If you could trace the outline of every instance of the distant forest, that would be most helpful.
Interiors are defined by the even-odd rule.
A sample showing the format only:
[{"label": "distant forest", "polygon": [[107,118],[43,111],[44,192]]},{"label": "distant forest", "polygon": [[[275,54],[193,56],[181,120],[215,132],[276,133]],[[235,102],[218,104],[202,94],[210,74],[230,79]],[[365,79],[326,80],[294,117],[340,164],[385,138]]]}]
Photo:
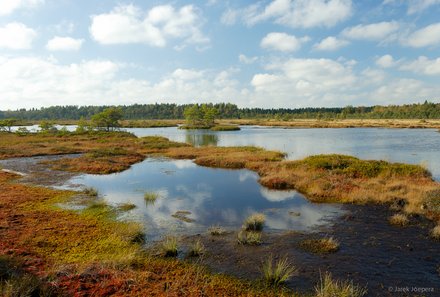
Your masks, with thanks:
[{"label": "distant forest", "polygon": [[[234,119],[267,118],[283,120],[300,119],[440,119],[440,103],[426,102],[418,104],[379,106],[366,107],[362,106],[357,107],[349,106],[338,108],[298,108],[294,109],[284,108],[269,109],[257,108],[239,108],[235,105],[230,103],[210,104],[206,104],[217,109],[219,118],[228,119]],[[22,109],[11,111],[0,111],[0,119],[13,118],[23,120],[78,120],[82,118],[89,119],[95,114],[101,112],[109,106],[54,106],[40,109]],[[122,110],[124,119],[130,120],[143,119],[184,119],[184,109],[193,105],[161,104],[136,104],[128,106],[118,106]]]}]

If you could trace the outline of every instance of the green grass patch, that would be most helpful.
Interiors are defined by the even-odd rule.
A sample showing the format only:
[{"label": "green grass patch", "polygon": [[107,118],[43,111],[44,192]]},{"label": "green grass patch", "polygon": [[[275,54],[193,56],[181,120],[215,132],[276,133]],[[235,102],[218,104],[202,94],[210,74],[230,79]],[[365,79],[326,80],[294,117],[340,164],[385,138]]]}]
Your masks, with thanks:
[{"label": "green grass patch", "polygon": [[205,247],[201,241],[200,240],[196,240],[191,246],[189,250],[189,251],[188,255],[191,257],[196,257],[200,256],[205,253]]},{"label": "green grass patch", "polygon": [[337,174],[341,174],[356,178],[371,178],[381,176],[424,177],[430,177],[431,175],[429,171],[421,166],[417,165],[404,164],[400,163],[392,163],[384,161],[367,160],[363,160],[350,156],[332,154],[330,155],[319,155],[308,157],[301,161],[293,162],[297,164],[304,164],[314,169],[328,170]]},{"label": "green grass patch", "polygon": [[262,242],[262,236],[261,232],[250,231],[246,231],[242,230],[237,234],[237,242],[242,245],[260,245]]},{"label": "green grass patch", "polygon": [[173,236],[168,236],[166,237],[165,237],[161,244],[161,251],[163,256],[166,257],[176,257],[178,254],[178,242],[177,237]]}]

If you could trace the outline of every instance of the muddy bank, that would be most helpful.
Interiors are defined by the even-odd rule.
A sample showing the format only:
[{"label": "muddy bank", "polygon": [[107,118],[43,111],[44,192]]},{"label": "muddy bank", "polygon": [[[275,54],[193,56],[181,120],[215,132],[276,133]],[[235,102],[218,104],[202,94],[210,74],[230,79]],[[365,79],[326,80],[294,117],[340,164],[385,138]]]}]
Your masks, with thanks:
[{"label": "muddy bank", "polygon": [[[190,237],[183,239],[186,244],[193,242],[196,238],[200,238],[208,251],[199,261],[217,272],[231,274],[242,278],[253,279],[261,277],[260,265],[272,254],[277,257],[287,256],[298,269],[298,275],[290,280],[287,285],[302,292],[309,292],[320,279],[320,272],[330,271],[336,279],[351,280],[355,283],[368,288],[368,296],[417,296],[416,292],[411,292],[412,287],[429,290],[418,296],[440,296],[440,242],[429,239],[429,233],[432,223],[420,217],[412,217],[410,226],[403,228],[392,226],[388,223],[388,217],[393,214],[386,207],[374,205],[365,206],[345,205],[349,214],[335,221],[334,225],[323,228],[313,233],[300,233],[290,232],[279,234],[267,234],[263,236],[264,243],[260,246],[244,246],[237,244],[236,233],[220,236],[213,236],[206,234],[195,237]],[[336,253],[320,255],[308,252],[300,247],[301,240],[326,237],[330,236],[340,241],[340,248]],[[395,292],[409,288],[410,293]]]},{"label": "muddy bank", "polygon": [[44,162],[59,160],[67,157],[70,158],[76,158],[82,155],[80,154],[70,154],[68,155],[42,156],[21,158],[15,158],[4,160],[0,160],[0,169],[20,174],[22,177],[19,181],[20,183],[46,186],[62,186],[69,179],[78,174],[70,172],[57,170],[53,170]]}]

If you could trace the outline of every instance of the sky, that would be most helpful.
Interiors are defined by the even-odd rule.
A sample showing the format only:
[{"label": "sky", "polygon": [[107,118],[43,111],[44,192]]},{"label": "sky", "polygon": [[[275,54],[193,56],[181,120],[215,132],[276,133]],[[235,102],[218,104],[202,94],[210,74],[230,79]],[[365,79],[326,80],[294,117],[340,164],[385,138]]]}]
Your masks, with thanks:
[{"label": "sky", "polygon": [[427,101],[440,102],[440,0],[222,0],[172,0],[168,1],[112,0],[0,0],[0,110],[45,107],[55,105],[119,105],[161,103],[175,103],[230,102],[242,107],[285,108],[404,104]]}]

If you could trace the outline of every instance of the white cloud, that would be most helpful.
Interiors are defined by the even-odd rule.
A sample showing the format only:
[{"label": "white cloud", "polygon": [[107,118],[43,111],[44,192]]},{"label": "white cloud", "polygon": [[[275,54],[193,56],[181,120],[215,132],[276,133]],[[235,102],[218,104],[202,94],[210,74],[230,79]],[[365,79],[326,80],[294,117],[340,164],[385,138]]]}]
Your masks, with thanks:
[{"label": "white cloud", "polygon": [[365,25],[359,25],[349,28],[344,29],[342,33],[343,36],[350,39],[359,40],[381,41],[385,39],[398,30],[400,26],[397,22],[393,21],[391,22],[382,22]]},{"label": "white cloud", "polygon": [[329,36],[318,43],[314,45],[314,48],[318,50],[327,51],[332,51],[337,50],[349,44],[349,42],[345,40],[337,38],[338,37]]},{"label": "white cloud", "polygon": [[171,103],[208,102],[236,102],[243,105],[247,97],[241,89],[238,82],[233,77],[236,72],[234,69],[224,70],[218,72],[206,70],[178,69],[162,77],[156,82],[133,78],[129,79],[123,78],[126,66],[107,60],[93,60],[70,64],[63,64],[54,60],[34,57],[19,57],[13,58],[0,56],[0,81],[6,82],[0,85],[0,92],[2,96],[0,103],[0,110],[11,109],[22,107],[39,107],[60,104],[60,97],[63,104],[80,105],[121,104],[166,102]]},{"label": "white cloud", "polygon": [[81,47],[84,41],[83,39],[76,39],[69,37],[62,37],[56,36],[47,42],[46,48],[51,51],[78,51]]},{"label": "white cloud", "polygon": [[440,0],[409,0],[408,3],[408,14],[412,14],[419,13],[434,5],[436,5],[440,4]]},{"label": "white cloud", "polygon": [[418,74],[431,75],[440,75],[440,58],[435,59],[431,60],[424,56],[420,56],[418,59],[404,64],[399,68],[400,70],[411,71]]},{"label": "white cloud", "polygon": [[297,27],[309,28],[316,27],[331,27],[349,18],[352,13],[352,0],[272,0],[268,5],[262,6],[260,2],[250,5],[242,10],[229,10],[224,14],[222,19],[232,25],[239,16],[245,23],[251,26],[263,21],[272,20],[276,23],[279,24],[296,28]]},{"label": "white cloud", "polygon": [[273,32],[266,35],[262,40],[260,44],[262,48],[279,51],[284,52],[291,52],[299,50],[302,44],[303,43],[309,41],[309,37],[298,38],[292,35],[289,35],[285,33]]},{"label": "white cloud", "polygon": [[247,57],[246,55],[242,54],[240,54],[239,57],[239,61],[242,63],[247,64],[251,64],[255,63],[258,59],[258,57]]},{"label": "white cloud", "polygon": [[235,24],[239,16],[239,11],[231,9],[227,9],[222,15],[221,18],[221,23],[225,24],[226,25],[231,25]]},{"label": "white cloud", "polygon": [[1,0],[0,11],[0,16],[3,15],[7,15],[11,14],[17,10],[20,9],[27,9],[32,8],[36,6],[45,2],[44,0]]},{"label": "white cloud", "polygon": [[409,35],[407,39],[403,41],[404,44],[409,46],[418,48],[422,47],[440,45],[440,23],[434,23],[414,32]]},{"label": "white cloud", "polygon": [[13,22],[15,23],[10,23],[3,27],[0,27],[0,48],[17,49],[15,50],[24,49],[28,49],[32,47],[32,43],[37,35],[36,31],[32,29],[21,23]]},{"label": "white cloud", "polygon": [[135,6],[131,5],[126,6],[119,6],[115,8],[109,13],[97,15],[92,17],[92,24],[90,28],[90,33],[95,40],[102,44],[119,44],[142,43],[157,47],[164,47],[170,38],[181,39],[186,43],[199,44],[209,42],[209,39],[203,35],[200,28],[203,21],[197,8],[191,4],[177,9],[170,5],[155,6],[145,14],[142,10]]},{"label": "white cloud", "polygon": [[380,67],[384,68],[388,68],[393,67],[396,63],[396,62],[392,56],[388,54],[386,55],[384,55],[376,59],[375,63]]},{"label": "white cloud", "polygon": [[288,60],[270,64],[266,68],[272,73],[263,73],[255,75],[252,80],[252,85],[255,89],[255,94],[256,98],[273,98],[270,103],[275,106],[300,106],[333,105],[336,101],[341,100],[341,94],[352,88],[356,84],[357,78],[353,73],[351,67],[330,59],[288,59]]}]

